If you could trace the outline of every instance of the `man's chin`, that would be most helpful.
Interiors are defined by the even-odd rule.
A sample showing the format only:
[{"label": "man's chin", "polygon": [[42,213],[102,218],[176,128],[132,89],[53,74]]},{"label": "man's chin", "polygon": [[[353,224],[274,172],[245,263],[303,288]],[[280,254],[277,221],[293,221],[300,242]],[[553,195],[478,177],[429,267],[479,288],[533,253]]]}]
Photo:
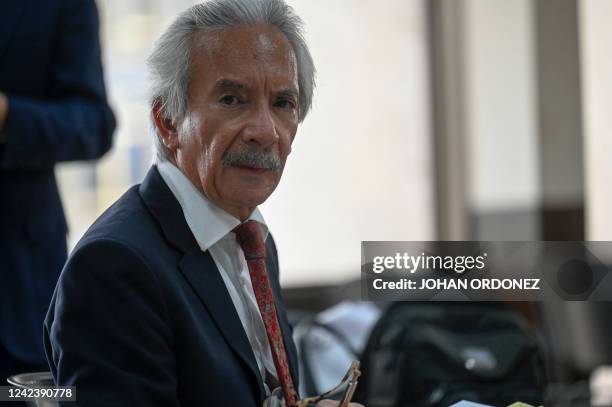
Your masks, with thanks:
[{"label": "man's chin", "polygon": [[268,198],[271,194],[271,192],[266,194],[253,194],[253,196],[247,197],[241,197],[240,201],[235,201],[237,207],[254,208],[264,203]]},{"label": "man's chin", "polygon": [[243,190],[233,194],[228,194],[226,199],[218,203],[220,207],[235,216],[239,213],[241,214],[240,218],[248,217],[255,208],[265,202],[274,190],[255,191]]}]

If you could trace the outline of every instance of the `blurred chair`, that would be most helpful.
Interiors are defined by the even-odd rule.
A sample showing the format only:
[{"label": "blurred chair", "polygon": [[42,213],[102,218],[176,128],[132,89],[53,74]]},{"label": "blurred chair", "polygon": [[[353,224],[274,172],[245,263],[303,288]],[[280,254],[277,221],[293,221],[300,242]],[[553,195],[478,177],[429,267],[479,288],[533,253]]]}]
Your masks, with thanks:
[{"label": "blurred chair", "polygon": [[[7,378],[7,382],[12,385],[22,388],[39,387],[55,387],[51,372],[34,372],[32,373],[24,373]],[[59,402],[41,399],[42,400],[31,401],[27,401],[26,404],[29,407],[59,407]]]}]

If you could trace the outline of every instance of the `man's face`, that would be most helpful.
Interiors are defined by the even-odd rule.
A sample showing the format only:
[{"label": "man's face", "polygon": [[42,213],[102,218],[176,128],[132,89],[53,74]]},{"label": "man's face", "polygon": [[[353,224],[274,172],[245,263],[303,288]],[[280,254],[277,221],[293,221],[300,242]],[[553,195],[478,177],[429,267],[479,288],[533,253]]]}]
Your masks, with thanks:
[{"label": "man's face", "polygon": [[204,34],[194,41],[189,89],[189,109],[186,117],[176,130],[176,143],[171,146],[177,166],[210,201],[241,220],[247,218],[255,207],[265,201],[278,184],[297,129],[298,121],[298,91],[296,59],[289,42],[281,32],[270,26],[258,25],[238,27]]}]

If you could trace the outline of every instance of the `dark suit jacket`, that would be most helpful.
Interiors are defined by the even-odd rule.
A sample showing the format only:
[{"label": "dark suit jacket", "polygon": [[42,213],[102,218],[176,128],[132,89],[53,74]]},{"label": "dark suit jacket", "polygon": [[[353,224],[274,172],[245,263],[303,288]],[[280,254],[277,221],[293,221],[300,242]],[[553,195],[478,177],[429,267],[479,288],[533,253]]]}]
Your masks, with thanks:
[{"label": "dark suit jacket", "polygon": [[56,162],[99,158],[110,148],[115,123],[113,115],[107,104],[101,67],[97,9],[94,0],[0,0],[0,91],[8,95],[9,111],[2,137],[7,141],[0,146],[0,343],[23,362],[44,363],[45,359],[42,343],[42,324],[57,278],[66,259],[66,224],[54,174],[54,166]]},{"label": "dark suit jacket", "polygon": [[[95,222],[75,248],[62,272],[45,324],[45,346],[56,384],[77,386],[77,399],[82,406],[165,406],[261,406],[264,396],[264,388],[251,347],[221,276],[209,252],[202,252],[188,227],[179,204],[159,174],[154,166],[141,185],[131,188]],[[280,296],[276,248],[270,235],[267,240],[267,268],[276,300],[276,306],[293,376],[297,386],[297,360],[290,327]]]}]

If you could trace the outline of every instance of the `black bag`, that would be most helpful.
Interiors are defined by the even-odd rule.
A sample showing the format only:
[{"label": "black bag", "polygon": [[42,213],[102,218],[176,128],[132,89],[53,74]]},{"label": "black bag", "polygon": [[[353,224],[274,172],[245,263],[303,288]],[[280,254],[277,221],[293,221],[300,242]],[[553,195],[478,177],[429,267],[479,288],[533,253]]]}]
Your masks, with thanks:
[{"label": "black bag", "polygon": [[496,406],[506,406],[517,401],[539,406],[542,402],[546,382],[544,363],[535,338],[524,318],[506,304],[490,303],[421,303],[400,302],[391,304],[373,330],[361,359],[362,375],[355,399],[369,407],[448,406],[463,400]]}]

